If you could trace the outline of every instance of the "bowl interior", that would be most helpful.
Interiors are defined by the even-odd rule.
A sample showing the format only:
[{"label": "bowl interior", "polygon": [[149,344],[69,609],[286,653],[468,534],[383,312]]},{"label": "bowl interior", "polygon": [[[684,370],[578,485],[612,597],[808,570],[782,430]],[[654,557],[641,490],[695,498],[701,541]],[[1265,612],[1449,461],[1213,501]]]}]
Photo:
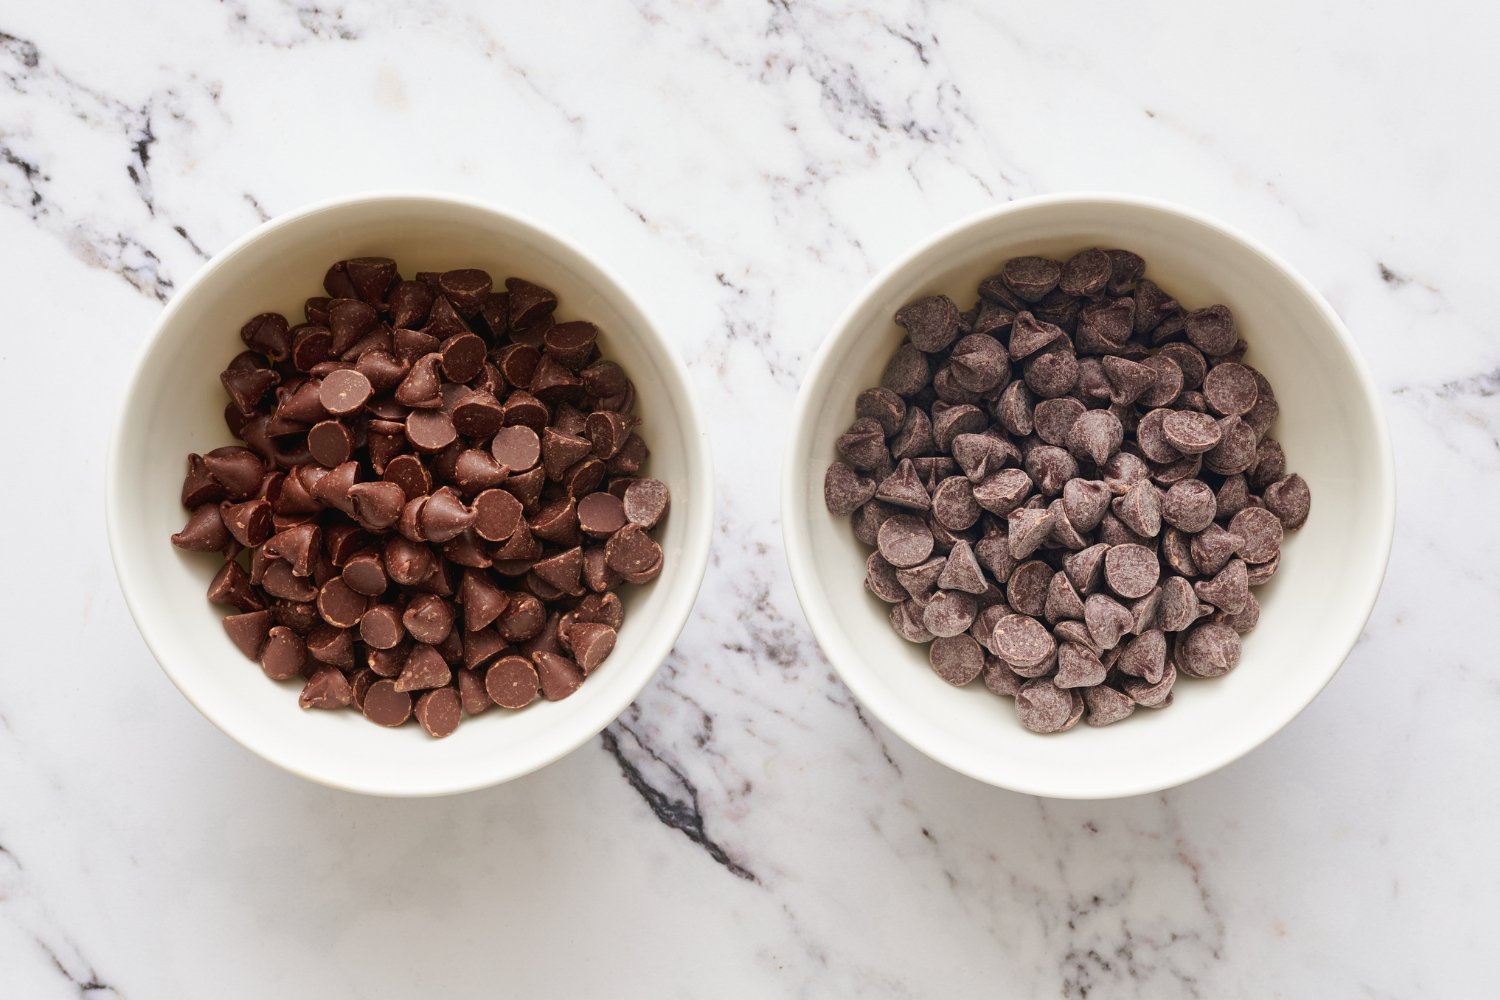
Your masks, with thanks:
[{"label": "bowl interior", "polygon": [[[1387,438],[1378,404],[1346,333],[1314,292],[1264,253],[1210,222],[1151,203],[1126,199],[1078,197],[1014,204],[987,214],[938,238],[879,278],[836,327],[803,387],[784,483],[788,554],[800,599],[823,647],[854,693],[903,738],[950,767],[996,785],[1057,797],[1106,797],[1156,790],[1206,773],[1254,747],[1291,719],[1332,677],[1363,627],[1384,571],[1393,520],[1393,489]],[[1232,308],[1249,349],[1245,359],[1267,374],[1282,409],[1272,433],[1284,445],[1289,470],[1301,473],[1310,484],[1314,503],[1307,525],[1288,537],[1278,574],[1256,593],[1263,609],[1259,627],[1245,639],[1241,664],[1227,676],[1207,682],[1181,678],[1168,711],[1139,710],[1129,719],[1101,730],[1083,726],[1051,738],[1031,734],[1017,723],[1011,701],[991,694],[979,683],[955,690],[930,672],[926,647],[906,643],[889,627],[887,606],[862,588],[867,550],[822,504],[822,481],[838,435],[852,420],[855,395],[879,381],[885,363],[903,337],[890,318],[899,305],[922,295],[945,292],[967,309],[979,282],[1009,257],[1033,253],[1062,258],[1092,245],[1125,247],[1145,257],[1149,276],[1191,309],[1223,301]]]},{"label": "bowl interior", "polygon": [[[123,403],[109,475],[111,538],[122,588],[148,644],[173,681],[208,718],[252,750],[291,770],[330,785],[386,794],[430,794],[478,787],[523,774],[573,749],[612,721],[639,692],[668,653],[691,608],[706,562],[713,501],[707,445],[682,369],[626,292],[589,260],[533,225],[464,199],[380,195],[317,207],[274,221],[214,260],[165,311]],[[493,711],[466,722],[447,740],[431,740],[415,726],[386,731],[349,712],[303,712],[296,704],[297,685],[272,683],[229,642],[220,624],[221,612],[203,596],[218,558],[176,550],[167,540],[186,517],[178,499],[186,454],[234,443],[221,419],[225,400],[217,375],[242,346],[237,331],[251,314],[276,310],[298,323],[306,297],[323,294],[320,279],[333,260],[360,255],[394,256],[404,273],[467,266],[486,268],[497,279],[520,275],[558,294],[560,319],[589,319],[601,327],[600,350],[623,366],[636,384],[643,435],[653,451],[646,471],[669,484],[675,506],[656,534],[665,551],[665,573],[649,586],[622,588],[627,617],[612,656],[570,699],[556,703],[539,702],[520,712]]]}]

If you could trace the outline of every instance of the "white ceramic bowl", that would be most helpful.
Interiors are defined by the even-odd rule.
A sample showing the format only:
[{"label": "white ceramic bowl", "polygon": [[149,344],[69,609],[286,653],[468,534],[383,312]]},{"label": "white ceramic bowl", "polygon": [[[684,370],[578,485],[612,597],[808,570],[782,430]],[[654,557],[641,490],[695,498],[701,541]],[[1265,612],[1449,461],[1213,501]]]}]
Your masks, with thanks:
[{"label": "white ceramic bowl", "polygon": [[[1358,637],[1380,589],[1394,524],[1394,480],[1388,432],[1377,395],[1348,332],[1314,289],[1276,257],[1239,233],[1194,212],[1152,200],[1114,195],[1063,195],[1014,202],[979,214],[940,233],[888,267],[857,297],[822,345],[802,386],[784,470],[783,507],[786,550],[796,590],[819,642],[852,692],[890,728],[927,755],[964,774],[1013,790],[1054,797],[1101,798],[1149,792],[1191,780],[1233,761],[1284,727],[1332,678]],[[1264,372],[1275,388],[1282,412],[1272,432],[1285,446],[1288,468],[1306,477],[1314,499],[1308,523],[1287,539],[1278,574],[1257,592],[1263,612],[1234,672],[1213,681],[1180,680],[1168,710],[1138,712],[1119,724],[1045,737],[1020,727],[1011,703],[976,684],[955,690],[930,672],[926,647],[903,642],[887,622],[888,607],[862,589],[867,549],[823,506],[822,483],[838,435],[852,420],[857,392],[879,382],[885,363],[903,337],[891,314],[910,299],[942,291],[967,307],[980,281],[1009,257],[1028,253],[1063,257],[1092,245],[1127,247],[1146,258],[1149,276],[1191,308],[1222,302],[1231,307],[1249,347],[1246,360]]]},{"label": "white ceramic bowl", "polygon": [[[120,585],[141,633],[170,679],[206,717],[239,742],[273,763],[320,783],[380,795],[435,795],[474,789],[520,776],[565,755],[599,732],[630,704],[665,659],[691,611],[707,562],[714,508],[710,449],[685,369],[621,283],[569,242],[543,227],[483,202],[434,194],[382,193],[322,202],[264,224],[214,257],[167,306],[147,340],[121,404],[108,466],[107,513],[111,548]],[[650,585],[621,590],[627,616],[611,658],[572,697],[558,703],[539,702],[518,713],[495,710],[466,722],[447,740],[431,740],[416,725],[388,731],[353,712],[300,711],[296,685],[272,683],[230,643],[220,624],[221,610],[204,599],[217,559],[177,550],[167,540],[185,519],[179,498],[186,454],[233,443],[222,421],[225,398],[217,374],[241,348],[238,327],[251,315],[272,309],[300,319],[305,298],[322,294],[322,274],[334,260],[363,255],[393,256],[406,273],[477,265],[497,277],[522,276],[557,292],[560,318],[586,318],[601,327],[600,349],[623,365],[638,388],[638,409],[652,454],[647,471],[669,484],[674,506],[656,535],[665,552],[665,572]]]}]

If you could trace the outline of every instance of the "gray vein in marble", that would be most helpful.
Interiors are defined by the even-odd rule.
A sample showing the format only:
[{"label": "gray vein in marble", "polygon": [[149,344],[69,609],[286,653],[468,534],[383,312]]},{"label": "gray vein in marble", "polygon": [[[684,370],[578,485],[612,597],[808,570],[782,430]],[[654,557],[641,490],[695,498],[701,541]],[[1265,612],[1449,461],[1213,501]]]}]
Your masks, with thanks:
[{"label": "gray vein in marble", "polygon": [[670,828],[678,831],[704,850],[712,860],[737,877],[758,885],[762,882],[757,875],[734,858],[707,833],[697,787],[680,766],[668,757],[668,752],[653,746],[645,736],[646,730],[640,725],[640,709],[634,707],[626,712],[631,721],[618,720],[601,734],[602,747],[614,758],[626,780],[641,796],[658,820]]},{"label": "gray vein in marble", "polygon": [[219,0],[220,5],[229,13],[234,33],[250,37],[258,43],[284,49],[291,49],[318,42],[357,41],[364,33],[348,21],[343,7],[300,0],[280,0],[276,3],[260,3],[252,5],[242,0]]},{"label": "gray vein in marble", "polygon": [[[16,905],[24,900],[32,911],[31,928],[25,932],[54,970],[66,980],[79,997],[94,1000],[109,998],[124,1000],[124,994],[102,978],[96,968],[83,954],[71,937],[59,929],[44,905],[35,898],[35,893],[19,878],[26,870],[20,859],[4,846],[0,844],[0,861],[14,871],[8,883],[0,880],[0,907]],[[3,971],[15,974],[18,970],[11,968]]]},{"label": "gray vein in marble", "polygon": [[[82,82],[45,57],[34,42],[0,31],[0,74],[14,94],[65,113],[102,133],[117,135],[128,151],[125,169],[133,192],[151,219],[159,219],[201,260],[209,255],[181,223],[165,218],[158,205],[149,170],[153,146],[157,141],[152,116],[163,112],[181,123],[187,121],[174,88],[154,93],[141,106],[133,106]],[[139,291],[165,303],[176,286],[159,251],[128,232],[120,220],[112,224],[66,210],[63,197],[52,192],[53,174],[32,150],[36,140],[28,126],[0,120],[0,165],[10,168],[10,178],[0,169],[0,202],[19,211],[40,228],[61,239],[70,251],[89,266],[115,273]],[[217,88],[211,84],[205,89],[216,104]]]},{"label": "gray vein in marble", "polygon": [[269,221],[272,215],[264,208],[260,202],[253,194],[247,192],[242,195],[243,200],[249,205],[262,222]]}]

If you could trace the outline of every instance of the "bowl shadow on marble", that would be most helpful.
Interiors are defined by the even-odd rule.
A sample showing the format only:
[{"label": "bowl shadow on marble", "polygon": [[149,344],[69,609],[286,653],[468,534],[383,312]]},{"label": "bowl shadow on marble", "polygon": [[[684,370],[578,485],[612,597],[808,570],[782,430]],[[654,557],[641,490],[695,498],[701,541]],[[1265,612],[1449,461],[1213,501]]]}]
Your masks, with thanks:
[{"label": "bowl shadow on marble", "polygon": [[[1019,791],[1063,798],[1117,797],[1168,788],[1207,773],[1253,749],[1284,726],[1325,687],[1356,641],[1378,594],[1390,549],[1394,520],[1394,483],[1389,436],[1377,396],[1352,339],[1331,309],[1308,283],[1255,242],[1200,214],[1152,200],[1114,195],[1063,195],[1012,203],[974,216],[935,236],[886,269],[857,297],[820,348],[799,395],[783,477],[782,503],[787,557],[799,599],[820,644],[852,692],[898,735],[940,762],[982,781]],[[1040,738],[1017,725],[1011,705],[977,685],[955,690],[931,675],[924,647],[902,642],[886,620],[888,608],[862,588],[866,550],[822,504],[822,473],[836,457],[832,442],[852,420],[857,392],[878,382],[885,363],[903,336],[890,317],[901,304],[938,291],[964,299],[1008,257],[1031,253],[1064,257],[1091,245],[1126,247],[1146,258],[1149,276],[1191,308],[1223,301],[1232,308],[1249,347],[1246,360],[1264,372],[1276,390],[1282,413],[1272,432],[1284,445],[1288,467],[1307,478],[1315,501],[1305,528],[1288,537],[1277,578],[1257,591],[1264,611],[1236,670],[1219,680],[1179,682],[1172,707],[1099,729],[1082,726],[1059,736]]]}]

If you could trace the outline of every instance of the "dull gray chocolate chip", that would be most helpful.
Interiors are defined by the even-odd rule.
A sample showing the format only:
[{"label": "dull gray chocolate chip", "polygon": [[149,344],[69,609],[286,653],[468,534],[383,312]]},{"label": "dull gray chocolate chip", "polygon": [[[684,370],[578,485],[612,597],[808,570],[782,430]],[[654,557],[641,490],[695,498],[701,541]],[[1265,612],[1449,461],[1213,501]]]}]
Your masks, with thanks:
[{"label": "dull gray chocolate chip", "polygon": [[1008,525],[1007,535],[1011,554],[1017,560],[1026,559],[1040,547],[1050,535],[1052,515],[1049,509],[1028,507],[1012,511],[1007,517]]},{"label": "dull gray chocolate chip", "polygon": [[1103,683],[1108,672],[1098,655],[1085,646],[1070,642],[1063,642],[1058,648],[1057,658],[1058,668],[1053,682],[1060,688],[1087,688]]},{"label": "dull gray chocolate chip", "polygon": [[1198,617],[1198,598],[1190,582],[1182,576],[1170,576],[1161,584],[1161,595],[1157,613],[1157,623],[1164,632],[1179,632],[1187,628]]},{"label": "dull gray chocolate chip", "polygon": [[1162,497],[1161,508],[1161,519],[1170,525],[1190,534],[1204,530],[1213,522],[1217,513],[1217,507],[1214,492],[1206,483],[1196,479],[1186,479],[1173,484]]},{"label": "dull gray chocolate chip", "polygon": [[980,518],[981,508],[974,495],[974,488],[969,479],[963,476],[951,476],[941,481],[931,497],[932,516],[941,526],[951,531],[965,531]]},{"label": "dull gray chocolate chip", "polygon": [[979,677],[984,667],[984,651],[974,639],[966,634],[936,637],[929,648],[929,662],[934,672],[946,682],[956,687],[963,687]]},{"label": "dull gray chocolate chip", "polygon": [[894,566],[901,568],[914,566],[924,560],[931,554],[934,544],[932,532],[924,522],[912,515],[898,514],[885,521],[879,528],[877,542],[881,555]]},{"label": "dull gray chocolate chip", "polygon": [[932,642],[935,636],[922,625],[922,609],[909,599],[892,607],[889,616],[890,622],[897,633],[906,641],[919,644]]},{"label": "dull gray chocolate chip", "polygon": [[1161,630],[1149,629],[1124,644],[1115,665],[1123,673],[1133,677],[1140,678],[1151,684],[1159,682],[1165,674],[1168,646],[1165,635]]},{"label": "dull gray chocolate chip", "polygon": [[1301,527],[1307,519],[1310,509],[1310,492],[1306,482],[1300,475],[1293,473],[1266,487],[1263,497],[1267,508],[1280,519],[1286,529],[1295,529]]},{"label": "dull gray chocolate chip", "polygon": [[1196,625],[1177,639],[1174,662],[1181,671],[1191,677],[1202,678],[1219,677],[1233,669],[1238,663],[1241,652],[1240,636],[1228,624],[1205,622]]},{"label": "dull gray chocolate chip", "polygon": [[985,592],[987,584],[972,547],[967,540],[960,539],[949,552],[944,564],[943,570],[937,581],[937,586],[945,590],[953,590],[977,595]]},{"label": "dull gray chocolate chip", "polygon": [[875,497],[885,503],[910,510],[925,511],[931,508],[931,497],[916,469],[914,462],[910,459],[902,459],[893,471],[881,481],[874,493]]},{"label": "dull gray chocolate chip", "polygon": [[1069,447],[1069,433],[1077,420],[1085,414],[1085,406],[1072,396],[1045,400],[1038,403],[1033,412],[1034,430],[1038,437],[1049,445]]},{"label": "dull gray chocolate chip", "polygon": [[885,368],[882,380],[882,386],[908,398],[916,394],[930,383],[931,373],[928,359],[913,343],[904,343],[895,353]]},{"label": "dull gray chocolate chip", "polygon": [[1237,550],[1247,563],[1258,564],[1270,562],[1278,556],[1284,535],[1284,527],[1277,515],[1268,509],[1247,507],[1234,515],[1229,522],[1228,529],[1231,534],[1238,535],[1242,540]]},{"label": "dull gray chocolate chip", "polygon": [[1192,562],[1199,575],[1210,576],[1218,573],[1236,553],[1245,540],[1240,536],[1223,528],[1216,524],[1211,524],[1204,531],[1192,536],[1189,548]]},{"label": "dull gray chocolate chip", "polygon": [[861,475],[844,462],[833,462],[826,471],[824,485],[824,499],[828,510],[836,516],[848,516],[872,498],[876,492],[876,484],[873,479]]},{"label": "dull gray chocolate chip", "polygon": [[1242,611],[1249,597],[1249,584],[1246,564],[1242,559],[1233,558],[1214,576],[1208,580],[1200,581],[1194,584],[1194,591],[1200,599],[1232,614]]},{"label": "dull gray chocolate chip", "polygon": [[1098,409],[1087,411],[1078,417],[1067,434],[1066,443],[1068,450],[1077,457],[1091,459],[1096,466],[1103,467],[1119,449],[1124,440],[1124,429],[1118,417],[1109,410]]},{"label": "dull gray chocolate chip", "polygon": [[1082,595],[1087,595],[1096,591],[1103,581],[1104,561],[1110,546],[1104,543],[1098,543],[1064,557],[1063,569],[1073,587]]},{"label": "dull gray chocolate chip", "polygon": [[1013,667],[1033,667],[1046,661],[1055,651],[1055,642],[1043,625],[1031,617],[1019,614],[1010,614],[1001,619],[994,627],[992,645],[995,655]]},{"label": "dull gray chocolate chip", "polygon": [[1044,615],[1049,622],[1055,623],[1065,620],[1082,620],[1084,613],[1084,602],[1064,571],[1059,571],[1052,574],[1047,591],[1044,606]]},{"label": "dull gray chocolate chip", "polygon": [[1106,726],[1127,718],[1135,710],[1136,704],[1127,694],[1105,685],[1099,685],[1082,690],[1087,712],[1084,724],[1096,727]]},{"label": "dull gray chocolate chip", "polygon": [[1039,445],[1031,449],[1024,459],[1025,470],[1039,491],[1045,496],[1058,496],[1066,483],[1079,475],[1078,463],[1067,450],[1052,445]]},{"label": "dull gray chocolate chip", "polygon": [[1065,729],[1073,711],[1073,692],[1057,687],[1050,679],[1038,678],[1026,682],[1015,695],[1015,702],[1018,719],[1026,729],[1043,734],[1059,732]]},{"label": "dull gray chocolate chip", "polygon": [[922,613],[922,622],[925,629],[937,637],[955,636],[967,632],[977,613],[977,607],[973,595],[957,591],[937,591],[928,602]]},{"label": "dull gray chocolate chip", "polygon": [[1034,484],[1031,478],[1023,469],[1007,468],[994,473],[973,488],[973,497],[980,507],[993,514],[1001,516],[1006,515],[1017,509],[1031,493]]},{"label": "dull gray chocolate chip", "polygon": [[1222,441],[1222,432],[1217,422],[1210,415],[1190,410],[1177,410],[1166,415],[1162,422],[1163,435],[1171,446],[1184,455],[1197,455],[1210,451]]},{"label": "dull gray chocolate chip", "polygon": [[1007,603],[1017,612],[1039,618],[1044,614],[1050,584],[1054,572],[1050,566],[1040,560],[1030,560],[1019,565],[1011,574],[1006,584],[1005,594]]},{"label": "dull gray chocolate chip", "polygon": [[1156,554],[1144,546],[1137,544],[1124,544],[1111,547],[1104,557],[1104,573],[1106,582],[1115,593],[1127,598],[1139,598],[1148,593],[1158,582],[1160,570]]},{"label": "dull gray chocolate chip", "polygon": [[1162,511],[1162,495],[1150,482],[1141,481],[1132,485],[1126,493],[1114,499],[1110,507],[1115,516],[1136,535],[1148,538],[1155,537],[1161,531]]},{"label": "dull gray chocolate chip", "polygon": [[1133,624],[1133,618],[1127,609],[1111,598],[1103,594],[1096,593],[1090,595],[1085,601],[1084,621],[1095,643],[1103,650],[1113,649],[1124,636],[1128,634]]}]

